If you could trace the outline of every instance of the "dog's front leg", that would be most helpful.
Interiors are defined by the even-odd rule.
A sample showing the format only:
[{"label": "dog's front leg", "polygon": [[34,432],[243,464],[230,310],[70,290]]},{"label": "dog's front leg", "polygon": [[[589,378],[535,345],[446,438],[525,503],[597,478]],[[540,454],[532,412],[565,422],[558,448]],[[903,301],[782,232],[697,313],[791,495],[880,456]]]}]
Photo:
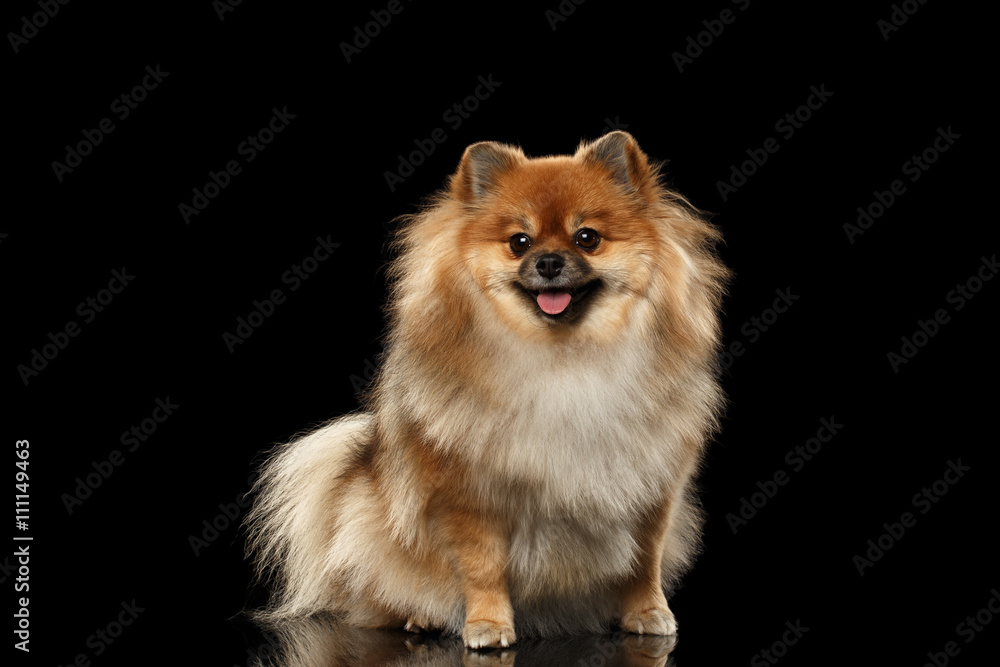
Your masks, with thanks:
[{"label": "dog's front leg", "polygon": [[468,506],[457,502],[450,502],[445,507],[439,506],[439,515],[444,536],[450,549],[456,569],[460,577],[466,608],[466,619],[462,634],[465,645],[471,648],[506,647],[515,642],[513,611],[509,595],[506,577],[506,568],[509,545],[509,528],[497,518],[461,508]]},{"label": "dog's front leg", "polygon": [[638,550],[636,567],[622,589],[622,611],[621,626],[626,631],[640,634],[671,635],[675,633],[677,626],[674,615],[668,606],[661,580],[661,566],[664,550],[664,542],[669,524],[671,506],[673,499],[666,493],[661,502],[647,514],[639,524],[637,534]]}]

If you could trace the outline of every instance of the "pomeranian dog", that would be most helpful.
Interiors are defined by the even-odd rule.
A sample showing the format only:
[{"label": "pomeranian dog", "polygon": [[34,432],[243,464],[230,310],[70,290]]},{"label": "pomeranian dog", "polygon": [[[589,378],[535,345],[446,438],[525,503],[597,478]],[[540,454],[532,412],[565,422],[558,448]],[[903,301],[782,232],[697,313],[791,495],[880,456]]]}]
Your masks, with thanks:
[{"label": "pomeranian dog", "polygon": [[618,130],[579,147],[574,155],[528,159],[519,148],[488,141],[469,145],[447,187],[402,225],[397,239],[398,258],[391,264],[386,353],[363,410],[340,418],[275,450],[262,469],[249,522],[248,548],[262,577],[272,577],[276,591],[262,618],[274,621],[326,611],[353,625],[459,632],[468,648],[509,646],[521,634],[540,636],[607,631],[616,625],[629,632],[670,636],[677,627],[665,596],[699,550],[702,518],[692,485],[707,441],[716,429],[723,400],[716,379],[720,304],[728,274],[714,251],[720,235],[684,198],[668,189],[631,135]]}]

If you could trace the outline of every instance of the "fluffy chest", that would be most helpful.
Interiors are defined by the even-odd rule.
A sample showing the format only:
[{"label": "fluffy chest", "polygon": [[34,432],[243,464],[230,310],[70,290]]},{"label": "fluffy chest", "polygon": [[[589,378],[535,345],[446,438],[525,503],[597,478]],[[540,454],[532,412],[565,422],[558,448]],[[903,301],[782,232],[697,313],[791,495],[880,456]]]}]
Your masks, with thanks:
[{"label": "fluffy chest", "polygon": [[454,398],[435,423],[445,441],[476,470],[486,496],[503,495],[510,486],[529,489],[531,500],[542,512],[555,516],[585,512],[613,522],[620,521],[646,509],[673,476],[681,448],[668,406],[662,405],[659,389],[643,370],[630,374],[626,368],[592,365],[556,366],[516,378],[497,375],[484,392],[470,391]]},{"label": "fluffy chest", "polygon": [[582,595],[620,579],[634,568],[637,545],[628,522],[607,523],[599,518],[582,515],[552,515],[548,516],[520,516],[514,523],[508,557],[508,575],[514,595],[551,596]]}]

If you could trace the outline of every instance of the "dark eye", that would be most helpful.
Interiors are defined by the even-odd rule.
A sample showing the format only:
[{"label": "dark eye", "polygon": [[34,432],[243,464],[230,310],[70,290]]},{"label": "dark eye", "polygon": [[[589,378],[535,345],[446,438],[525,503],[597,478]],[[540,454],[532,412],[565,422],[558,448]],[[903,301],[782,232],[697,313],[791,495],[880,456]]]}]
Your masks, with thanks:
[{"label": "dark eye", "polygon": [[575,233],[574,240],[577,245],[586,250],[592,250],[597,247],[600,241],[600,236],[595,230],[588,228],[582,228]]},{"label": "dark eye", "polygon": [[516,253],[524,253],[531,245],[531,239],[527,234],[521,233],[511,235],[509,242],[511,250]]}]

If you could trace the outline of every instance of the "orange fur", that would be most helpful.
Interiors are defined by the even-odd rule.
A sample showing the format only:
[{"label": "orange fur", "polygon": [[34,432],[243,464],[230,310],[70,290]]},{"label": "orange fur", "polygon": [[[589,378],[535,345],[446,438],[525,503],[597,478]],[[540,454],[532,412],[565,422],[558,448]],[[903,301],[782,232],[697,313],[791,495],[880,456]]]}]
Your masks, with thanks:
[{"label": "orange fur", "polygon": [[[614,622],[635,633],[670,634],[676,627],[664,593],[689,566],[698,549],[701,518],[693,486],[705,444],[716,426],[722,399],[713,374],[719,335],[717,314],[727,273],[712,250],[720,235],[683,198],[662,186],[657,172],[628,133],[614,132],[567,155],[529,159],[517,148],[486,142],[469,146],[448,188],[402,227],[391,272],[387,352],[364,411],[344,417],[277,450],[264,468],[250,522],[250,546],[261,572],[276,574],[277,595],[263,615],[273,620],[328,610],[357,625],[440,629],[461,634],[470,647],[508,645],[519,634],[554,634],[603,629]],[[542,312],[542,291],[564,301],[559,314]],[[528,235],[530,247],[511,243],[513,235]],[[576,243],[581,229],[590,240],[591,248]]]}]

